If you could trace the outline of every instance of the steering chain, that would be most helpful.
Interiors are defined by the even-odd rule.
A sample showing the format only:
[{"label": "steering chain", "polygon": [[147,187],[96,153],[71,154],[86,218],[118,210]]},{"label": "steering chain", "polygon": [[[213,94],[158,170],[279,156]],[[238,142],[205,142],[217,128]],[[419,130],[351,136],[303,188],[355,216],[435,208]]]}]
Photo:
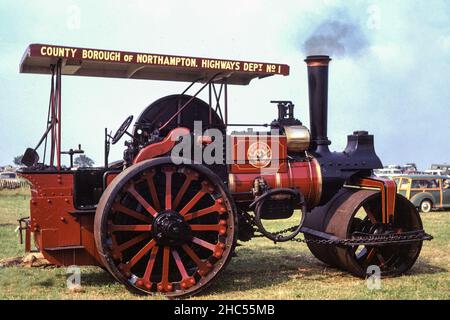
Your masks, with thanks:
[{"label": "steering chain", "polygon": [[[408,243],[427,240],[432,240],[434,237],[426,233],[423,229],[416,230],[397,234],[384,234],[386,235],[378,234],[376,235],[359,232],[354,232],[351,239],[339,238],[333,235],[329,234],[331,239],[322,238],[320,239],[308,239],[295,237],[289,240],[300,243],[311,243],[324,245],[347,246],[351,247],[359,245],[375,246],[403,244]],[[279,235],[297,230],[298,226],[295,226],[271,233],[274,235]],[[300,228],[302,233],[309,233],[304,228]],[[256,237],[264,237],[263,234],[253,236]],[[251,222],[253,226],[257,227],[252,220]],[[274,241],[275,244],[278,241]]]}]

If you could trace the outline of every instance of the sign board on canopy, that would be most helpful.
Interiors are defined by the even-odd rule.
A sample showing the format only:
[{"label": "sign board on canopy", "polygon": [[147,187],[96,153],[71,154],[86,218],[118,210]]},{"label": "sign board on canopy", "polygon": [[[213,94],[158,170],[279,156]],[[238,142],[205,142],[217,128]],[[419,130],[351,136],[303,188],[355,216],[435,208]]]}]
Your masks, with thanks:
[{"label": "sign board on canopy", "polygon": [[222,73],[217,79],[222,82],[225,78],[228,84],[248,84],[253,78],[261,78],[274,75],[289,75],[289,66],[285,64],[248,61],[194,57],[171,55],[108,50],[82,48],[40,44],[32,44],[27,48],[19,68],[22,73],[35,73],[50,74],[51,65],[57,63],[58,59],[62,61],[62,75],[69,75],[126,78],[157,80],[182,81],[205,81],[211,76],[217,73]]}]

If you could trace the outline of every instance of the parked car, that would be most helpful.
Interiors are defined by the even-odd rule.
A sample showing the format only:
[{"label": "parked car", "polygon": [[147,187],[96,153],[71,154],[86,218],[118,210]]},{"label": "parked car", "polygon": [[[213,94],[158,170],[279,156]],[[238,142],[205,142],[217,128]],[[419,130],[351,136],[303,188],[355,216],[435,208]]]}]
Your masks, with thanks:
[{"label": "parked car", "polygon": [[6,172],[0,172],[0,179],[17,179],[17,176],[15,172],[8,172],[4,171]]},{"label": "parked car", "polygon": [[403,173],[401,169],[391,168],[385,168],[381,169],[375,169],[374,172],[375,176],[382,178],[387,178],[392,179],[393,176],[399,176]]},{"label": "parked car", "polygon": [[2,171],[4,172],[0,172],[0,191],[4,189],[15,189],[29,186],[29,182],[28,181],[24,179],[19,177],[15,172],[7,171]]},{"label": "parked car", "polygon": [[431,166],[431,170],[441,170],[444,175],[450,175],[450,164],[445,163],[443,164],[432,164]]},{"label": "parked car", "polygon": [[441,176],[445,176],[446,178],[450,178],[450,175],[448,175],[446,170],[440,169],[427,169],[429,170],[424,170],[424,174],[433,175]]},{"label": "parked car", "polygon": [[445,176],[433,175],[408,175],[404,176],[398,176],[393,178],[397,185],[397,192],[408,199],[422,212],[429,212],[433,209],[446,209],[450,208],[450,178]]}]

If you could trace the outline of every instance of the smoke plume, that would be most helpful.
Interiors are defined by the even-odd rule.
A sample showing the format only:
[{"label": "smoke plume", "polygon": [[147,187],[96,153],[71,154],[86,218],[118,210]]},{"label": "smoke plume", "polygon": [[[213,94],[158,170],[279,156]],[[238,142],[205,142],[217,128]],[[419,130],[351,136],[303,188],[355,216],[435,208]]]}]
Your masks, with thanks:
[{"label": "smoke plume", "polygon": [[328,19],[315,28],[309,37],[305,41],[302,46],[303,52],[307,55],[328,55],[337,57],[352,56],[358,55],[369,45],[368,40],[360,25],[356,23],[346,21],[332,20]]}]

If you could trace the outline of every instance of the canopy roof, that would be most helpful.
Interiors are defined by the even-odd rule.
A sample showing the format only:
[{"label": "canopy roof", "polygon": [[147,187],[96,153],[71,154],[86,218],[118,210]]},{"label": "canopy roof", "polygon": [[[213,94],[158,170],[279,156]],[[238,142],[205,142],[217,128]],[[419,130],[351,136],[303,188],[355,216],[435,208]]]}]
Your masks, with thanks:
[{"label": "canopy roof", "polygon": [[278,74],[283,75],[289,75],[289,66],[285,64],[227,60],[221,59],[165,55],[157,54],[83,48],[59,46],[43,44],[30,44],[22,59],[20,66],[20,73],[51,74],[51,65],[55,65],[61,58],[63,75],[105,77],[139,79],[178,81],[194,81],[205,82],[215,74],[220,73],[215,82],[227,79],[227,84],[247,85],[253,78],[261,78]]}]

